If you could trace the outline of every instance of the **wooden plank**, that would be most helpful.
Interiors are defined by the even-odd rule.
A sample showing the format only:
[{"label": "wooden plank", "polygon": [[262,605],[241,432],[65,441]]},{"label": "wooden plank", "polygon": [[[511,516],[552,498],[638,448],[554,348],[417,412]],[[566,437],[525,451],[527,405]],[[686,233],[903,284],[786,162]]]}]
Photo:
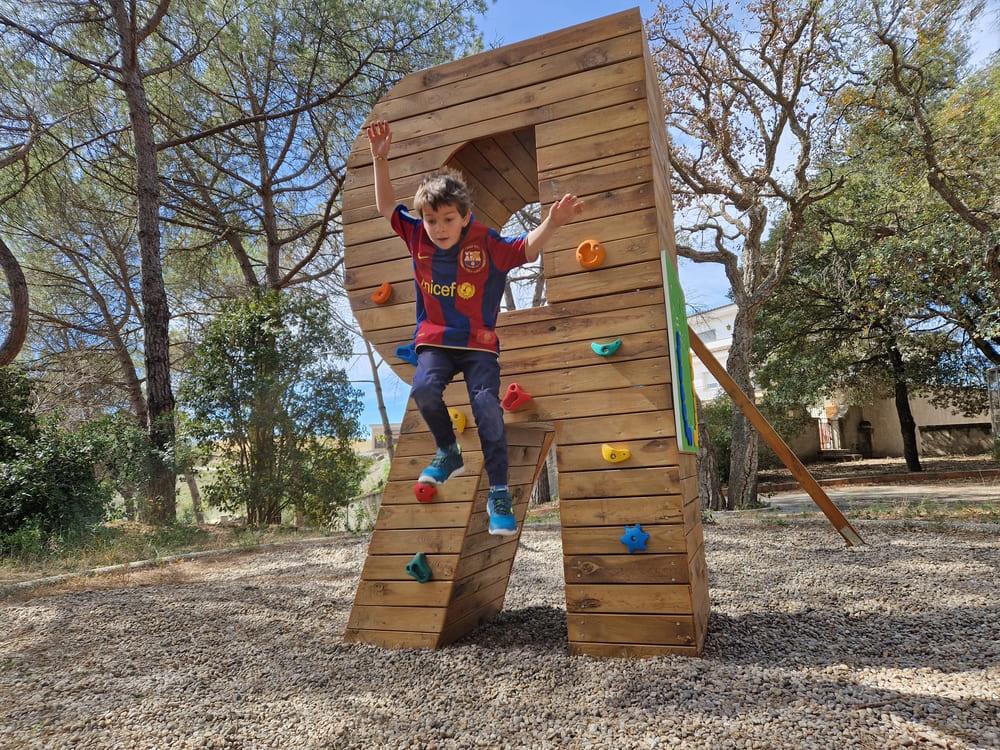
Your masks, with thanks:
[{"label": "wooden plank", "polygon": [[566,583],[636,584],[643,583],[651,584],[656,583],[683,584],[689,581],[688,560],[686,554],[644,554],[629,555],[616,554],[608,555],[573,555],[564,557],[564,574]]},{"label": "wooden plank", "polygon": [[500,581],[507,581],[510,575],[514,554],[512,549],[508,555],[504,555],[505,558],[493,565],[471,574],[462,580],[456,581],[453,590],[453,598],[457,600],[482,590]]},{"label": "wooden plank", "polygon": [[502,596],[491,602],[487,603],[472,613],[450,625],[442,631],[438,644],[442,646],[454,642],[494,617],[502,610],[504,597]]},{"label": "wooden plank", "polygon": [[489,171],[485,173],[484,178],[480,179],[479,171],[469,166],[467,160],[477,153],[470,143],[449,160],[448,166],[459,169],[463,174],[473,200],[473,213],[477,220],[496,230],[503,226],[513,209],[509,209],[499,197],[492,193],[492,182],[489,178]]},{"label": "wooden plank", "polygon": [[443,626],[446,609],[434,607],[406,607],[355,605],[352,609],[348,623],[348,629],[400,631],[438,633]]},{"label": "wooden plank", "polygon": [[693,502],[685,502],[683,506],[683,520],[686,530],[690,530],[696,525],[701,524],[701,505],[697,500]]},{"label": "wooden plank", "polygon": [[537,169],[533,151],[529,154],[511,132],[475,142],[477,148],[494,170],[506,180],[520,198],[523,204],[527,204],[538,201]]},{"label": "wooden plank", "polygon": [[[563,319],[577,316],[598,314],[616,310],[637,308],[649,305],[663,305],[664,301],[662,288],[658,289],[642,290],[562,303],[552,303],[545,306],[502,312],[498,321],[498,330],[509,337],[512,332],[522,330],[522,326],[530,325],[547,321],[551,325],[560,325]],[[517,342],[513,339],[508,346],[512,346]]]},{"label": "wooden plank", "polygon": [[437,646],[438,637],[437,633],[425,633],[348,628],[345,633],[344,641],[350,643],[366,643],[390,649],[433,649]]},{"label": "wooden plank", "polygon": [[[439,503],[469,501],[475,493],[480,479],[478,475],[456,477],[439,487],[434,502]],[[381,505],[404,504],[418,503],[412,489],[415,479],[411,481],[396,481],[388,482],[383,492]],[[422,419],[417,413],[414,418],[422,423]]]},{"label": "wooden plank", "polygon": [[491,567],[507,559],[513,559],[517,546],[517,539],[512,539],[505,545],[501,545],[484,552],[463,556],[458,564],[455,575],[456,578],[465,578],[474,574],[481,570]]},{"label": "wooden plank", "polygon": [[[405,566],[412,560],[413,554],[388,555],[368,554],[362,572],[361,580],[396,581],[413,581],[405,572]],[[445,555],[433,554],[426,557],[428,563],[432,570],[433,580],[440,581],[447,581],[456,577],[456,570],[459,563],[459,554]]]},{"label": "wooden plank", "polygon": [[565,527],[584,526],[650,524],[667,524],[680,523],[684,521],[681,499],[679,495],[663,495],[661,496],[574,499],[561,498],[560,509],[561,524]]},{"label": "wooden plank", "polygon": [[710,606],[708,580],[703,546],[701,546],[694,555],[689,557],[689,571],[691,595],[693,606],[697,646],[699,650],[703,647],[708,628]]},{"label": "wooden plank", "polygon": [[418,606],[423,607],[446,607],[451,597],[452,581],[429,581],[423,584],[413,580],[404,582],[370,581],[362,580],[358,586],[355,605]]},{"label": "wooden plank", "polygon": [[556,433],[556,443],[560,446],[591,443],[597,434],[609,442],[674,437],[675,427],[673,414],[669,411],[655,411],[630,415],[627,420],[614,415],[559,420],[555,421]]},{"label": "wooden plank", "polygon": [[435,87],[445,86],[496,71],[503,71],[511,66],[542,59],[548,56],[577,48],[586,42],[592,42],[636,31],[642,29],[642,21],[638,9],[631,9],[534,37],[494,50],[490,50],[409,74],[396,84],[384,98],[393,99],[424,92]]},{"label": "wooden plank", "polygon": [[452,554],[462,552],[464,532],[464,528],[426,529],[417,534],[410,530],[375,530],[369,545],[369,554],[381,555],[398,554],[408,554],[412,556],[415,552]]},{"label": "wooden plank", "polygon": [[[651,260],[658,260],[660,251],[657,235],[649,234],[605,242],[606,258],[603,268],[617,268]],[[573,247],[561,250],[550,250],[545,253],[547,279],[580,273],[581,269],[576,259],[576,248]]]},{"label": "wooden plank", "polygon": [[564,118],[547,121],[536,126],[536,149],[546,148],[562,143],[648,123],[649,119],[647,106],[644,98],[607,107],[602,109],[573,115]]},{"label": "wooden plank", "polygon": [[[470,142],[457,153],[449,163],[453,161],[461,164],[467,174],[471,172],[478,180],[503,207],[507,217],[526,204],[517,189],[513,187],[501,171],[484,156],[480,147],[488,149],[484,144],[492,142],[498,158],[502,155],[493,138],[489,138],[484,141],[480,140]],[[508,172],[519,173],[511,161],[507,158]],[[473,198],[478,203],[478,193],[473,190]]]},{"label": "wooden plank", "polygon": [[686,584],[566,584],[567,612],[574,613],[583,612],[671,614],[693,614],[689,588]]},{"label": "wooden plank", "polygon": [[[434,455],[434,448],[428,453],[425,448],[417,455],[396,455],[392,460],[388,477],[388,481],[401,480],[415,481],[422,471],[428,466]],[[483,467],[483,455],[480,450],[463,450],[462,458],[465,464],[464,475],[469,476],[478,475]]]},{"label": "wooden plank", "polygon": [[[479,533],[487,530],[489,521],[488,515],[485,510],[475,513],[470,517],[467,533],[472,534]],[[515,515],[519,517],[522,516],[526,508],[520,508],[518,504],[512,506]],[[527,505],[527,500],[522,504]]]},{"label": "wooden plank", "polygon": [[[543,178],[539,182],[539,199],[545,203],[552,203],[568,192],[579,195],[591,195],[631,185],[651,183],[653,178],[652,166],[648,155],[594,166],[592,162],[572,167],[572,171],[565,171],[555,177],[555,170],[543,173]],[[604,160],[594,160],[600,162]]]},{"label": "wooden plank", "polygon": [[701,647],[673,645],[624,644],[570,642],[569,647],[570,655],[598,658],[650,658],[674,655],[694,657],[701,653]]},{"label": "wooden plank", "polygon": [[643,288],[651,288],[662,284],[662,272],[658,261],[647,261],[620,267],[593,270],[586,274],[579,274],[547,279],[547,296],[554,301],[566,301],[599,294],[633,290]]},{"label": "wooden plank", "polygon": [[[575,164],[588,160],[629,153],[633,159],[639,156],[636,152],[649,148],[650,139],[648,123],[626,127],[610,133],[602,133],[538,148],[536,156],[539,172]],[[536,128],[540,139],[546,136],[547,123],[540,123]]]},{"label": "wooden plank", "polygon": [[[620,526],[586,527],[562,528],[563,555],[591,555],[627,553],[627,547],[619,540],[625,530]],[[684,529],[681,524],[674,525],[651,525],[642,529],[650,534],[646,550],[638,554],[682,553],[686,551]]]},{"label": "wooden plank", "polygon": [[[517,516],[522,505],[526,506],[533,488],[533,483],[527,483],[516,485],[509,485],[509,489],[512,499],[512,503],[515,510],[515,515]],[[486,511],[488,495],[488,489],[485,488],[477,494],[473,510],[473,514],[483,513]]]},{"label": "wooden plank", "polygon": [[567,616],[569,638],[571,642],[589,642],[614,643],[692,645],[696,642],[692,617],[683,615],[667,615],[633,614],[622,615],[608,614],[584,614],[574,613]]},{"label": "wooden plank", "polygon": [[[661,438],[641,441],[604,441],[597,443],[557,446],[559,464],[579,470],[593,470],[613,468],[630,468],[678,465],[679,453],[675,438]],[[630,457],[619,464],[610,464],[603,458],[602,447],[606,443],[617,449],[627,449],[630,453]]]},{"label": "wooden plank", "polygon": [[[377,530],[386,529],[466,528],[473,502],[469,501],[445,503],[435,502],[417,505],[384,505],[380,507],[375,527]],[[413,536],[419,537],[418,533]]]},{"label": "wooden plank", "polygon": [[588,471],[575,471],[570,467],[559,464],[559,482],[561,499],[608,497],[634,497],[664,495],[678,495],[680,490],[676,467],[661,467]]},{"label": "wooden plank", "polygon": [[[450,86],[427,89],[412,96],[383,99],[376,104],[367,120],[385,119],[392,123],[401,141],[431,130],[437,130],[450,120],[462,123],[470,122],[473,112],[488,116],[492,113],[526,108],[532,104],[536,106],[553,101],[551,88],[580,77],[593,77],[610,67],[629,62],[641,68],[643,49],[642,33],[638,30],[618,36],[600,40],[566,51],[548,55],[543,60],[515,65],[470,79],[457,81]],[[360,156],[352,167],[365,163],[364,156]],[[525,97],[524,92],[531,92],[533,96]],[[363,136],[354,143],[360,146]],[[451,117],[443,117],[441,113],[448,113]]]},{"label": "wooden plank", "polygon": [[508,583],[506,575],[500,580],[460,599],[453,600],[449,607],[445,622],[446,626],[478,610],[483,606],[504,596],[507,590]]}]

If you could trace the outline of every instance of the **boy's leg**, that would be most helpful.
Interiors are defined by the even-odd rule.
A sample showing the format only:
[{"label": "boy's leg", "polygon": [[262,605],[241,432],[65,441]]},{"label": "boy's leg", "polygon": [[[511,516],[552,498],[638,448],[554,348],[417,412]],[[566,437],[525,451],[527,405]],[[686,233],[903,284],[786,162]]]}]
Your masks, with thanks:
[{"label": "boy's leg", "polygon": [[448,351],[432,347],[422,347],[417,354],[418,363],[412,382],[411,395],[434,438],[438,450],[434,460],[422,473],[418,481],[434,483],[441,483],[464,469],[452,424],[443,397],[443,391],[459,369]]},{"label": "boy's leg", "polygon": [[508,453],[506,433],[499,397],[500,380],[498,359],[490,353],[471,351],[464,355],[462,365],[485,459],[485,464],[490,483],[487,507],[489,518],[489,533],[496,535],[514,535],[518,530],[508,486]]}]

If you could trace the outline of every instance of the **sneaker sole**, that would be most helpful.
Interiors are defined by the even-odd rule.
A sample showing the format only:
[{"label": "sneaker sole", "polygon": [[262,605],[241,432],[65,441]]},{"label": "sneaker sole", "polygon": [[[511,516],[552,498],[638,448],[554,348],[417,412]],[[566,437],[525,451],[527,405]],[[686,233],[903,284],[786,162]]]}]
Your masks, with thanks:
[{"label": "sneaker sole", "polygon": [[439,482],[439,481],[430,476],[425,474],[421,474],[417,481],[420,483],[438,485],[442,484],[452,477],[462,475],[465,470],[464,464],[455,470],[443,480]]},{"label": "sneaker sole", "polygon": [[512,536],[516,535],[518,530],[516,528],[511,530],[503,529],[489,529],[488,532],[490,535],[499,536]]}]

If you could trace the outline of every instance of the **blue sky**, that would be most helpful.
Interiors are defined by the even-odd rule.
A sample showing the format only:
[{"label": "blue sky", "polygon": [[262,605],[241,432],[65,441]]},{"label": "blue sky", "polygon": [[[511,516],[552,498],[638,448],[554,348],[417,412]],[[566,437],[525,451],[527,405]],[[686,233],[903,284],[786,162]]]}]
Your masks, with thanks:
[{"label": "blue sky", "polygon": [[[481,18],[479,24],[487,47],[502,46],[638,6],[645,20],[655,13],[658,3],[651,0],[605,0],[599,3],[586,3],[574,0],[496,0]],[[688,305],[696,309],[706,309],[727,304],[729,285],[719,264],[696,264],[682,259],[680,265],[681,280]],[[971,36],[974,63],[980,62],[1000,47],[1000,0],[990,0]],[[402,416],[410,387],[398,379],[387,367],[382,366],[383,386],[391,421],[398,422]],[[361,422],[366,425],[380,422],[371,384],[356,382],[365,392],[365,407]],[[360,381],[371,378],[366,357],[356,357],[350,369],[351,378]]]}]

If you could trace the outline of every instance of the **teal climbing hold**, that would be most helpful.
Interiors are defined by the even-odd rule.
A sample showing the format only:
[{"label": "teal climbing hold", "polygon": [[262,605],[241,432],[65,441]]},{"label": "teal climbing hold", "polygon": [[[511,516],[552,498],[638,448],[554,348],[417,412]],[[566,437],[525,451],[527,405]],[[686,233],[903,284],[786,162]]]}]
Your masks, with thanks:
[{"label": "teal climbing hold", "polygon": [[409,563],[405,566],[407,575],[421,583],[426,583],[432,578],[432,571],[424,553],[416,553]]},{"label": "teal climbing hold", "polygon": [[618,351],[622,344],[622,339],[619,337],[613,341],[606,343],[591,342],[591,347],[594,353],[603,357],[609,357],[613,355]]}]

